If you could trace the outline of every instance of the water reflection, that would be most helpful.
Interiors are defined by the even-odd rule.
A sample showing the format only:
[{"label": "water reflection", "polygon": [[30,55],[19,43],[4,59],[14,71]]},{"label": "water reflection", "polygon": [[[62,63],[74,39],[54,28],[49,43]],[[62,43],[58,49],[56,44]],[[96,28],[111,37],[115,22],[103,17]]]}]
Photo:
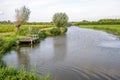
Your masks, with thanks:
[{"label": "water reflection", "polygon": [[[18,62],[19,65],[18,66],[19,68],[23,67],[24,68],[28,71],[29,71],[30,61],[28,53],[29,55],[29,49],[30,48],[26,47],[17,46],[17,50]],[[32,45],[31,48],[32,50]]]},{"label": "water reflection", "polygon": [[64,61],[65,58],[67,53],[67,42],[66,38],[67,40],[66,35],[63,35],[59,37],[55,37],[53,40],[54,44],[53,42],[54,49],[53,47],[54,51],[53,54],[54,52],[54,57],[53,58],[55,62],[59,62]]}]

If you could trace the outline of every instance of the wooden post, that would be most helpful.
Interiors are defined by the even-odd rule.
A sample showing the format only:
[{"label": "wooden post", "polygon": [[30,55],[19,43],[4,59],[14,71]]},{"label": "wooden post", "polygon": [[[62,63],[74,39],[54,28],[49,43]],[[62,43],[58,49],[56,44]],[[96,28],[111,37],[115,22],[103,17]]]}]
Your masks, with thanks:
[{"label": "wooden post", "polygon": [[31,43],[32,45],[32,41],[31,39]]}]

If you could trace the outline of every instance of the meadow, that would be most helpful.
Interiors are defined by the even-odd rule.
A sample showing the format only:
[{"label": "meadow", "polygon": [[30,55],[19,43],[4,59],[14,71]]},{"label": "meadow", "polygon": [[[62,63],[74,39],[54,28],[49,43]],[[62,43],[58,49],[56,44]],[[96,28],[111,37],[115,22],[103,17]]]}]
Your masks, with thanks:
[{"label": "meadow", "polygon": [[120,24],[114,24],[116,25],[111,24],[113,25],[79,25],[80,28],[89,28],[99,30],[105,31],[109,33],[111,33],[115,35],[120,36]]},{"label": "meadow", "polygon": [[[16,27],[14,25],[10,24],[0,24],[0,33],[2,33],[15,32],[16,31]],[[51,25],[23,25],[19,28],[23,30],[24,29],[28,29],[32,28],[43,29],[55,27],[56,26],[49,24]]]}]

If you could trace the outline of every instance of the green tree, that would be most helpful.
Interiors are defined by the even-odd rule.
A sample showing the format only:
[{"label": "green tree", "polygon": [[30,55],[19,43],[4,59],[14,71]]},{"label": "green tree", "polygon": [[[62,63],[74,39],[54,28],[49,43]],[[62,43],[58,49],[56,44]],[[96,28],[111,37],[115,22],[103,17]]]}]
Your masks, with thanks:
[{"label": "green tree", "polygon": [[15,15],[16,19],[15,25],[18,33],[20,26],[24,23],[28,21],[30,13],[30,10],[24,6],[19,9],[17,9],[15,10],[16,14],[16,17]]},{"label": "green tree", "polygon": [[69,19],[66,13],[55,13],[53,16],[53,22],[56,26],[60,28],[60,27],[64,27],[67,26],[68,22],[68,18]]}]

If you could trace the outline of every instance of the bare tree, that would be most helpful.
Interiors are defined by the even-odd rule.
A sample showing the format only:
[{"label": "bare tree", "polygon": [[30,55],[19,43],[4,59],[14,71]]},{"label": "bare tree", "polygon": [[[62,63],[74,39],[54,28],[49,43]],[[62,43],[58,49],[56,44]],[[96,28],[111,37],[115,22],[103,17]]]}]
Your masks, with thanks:
[{"label": "bare tree", "polygon": [[24,23],[28,21],[30,13],[30,10],[24,6],[19,9],[17,9],[15,10],[16,14],[16,17],[15,15],[16,19],[15,25],[18,33],[20,26]]}]

